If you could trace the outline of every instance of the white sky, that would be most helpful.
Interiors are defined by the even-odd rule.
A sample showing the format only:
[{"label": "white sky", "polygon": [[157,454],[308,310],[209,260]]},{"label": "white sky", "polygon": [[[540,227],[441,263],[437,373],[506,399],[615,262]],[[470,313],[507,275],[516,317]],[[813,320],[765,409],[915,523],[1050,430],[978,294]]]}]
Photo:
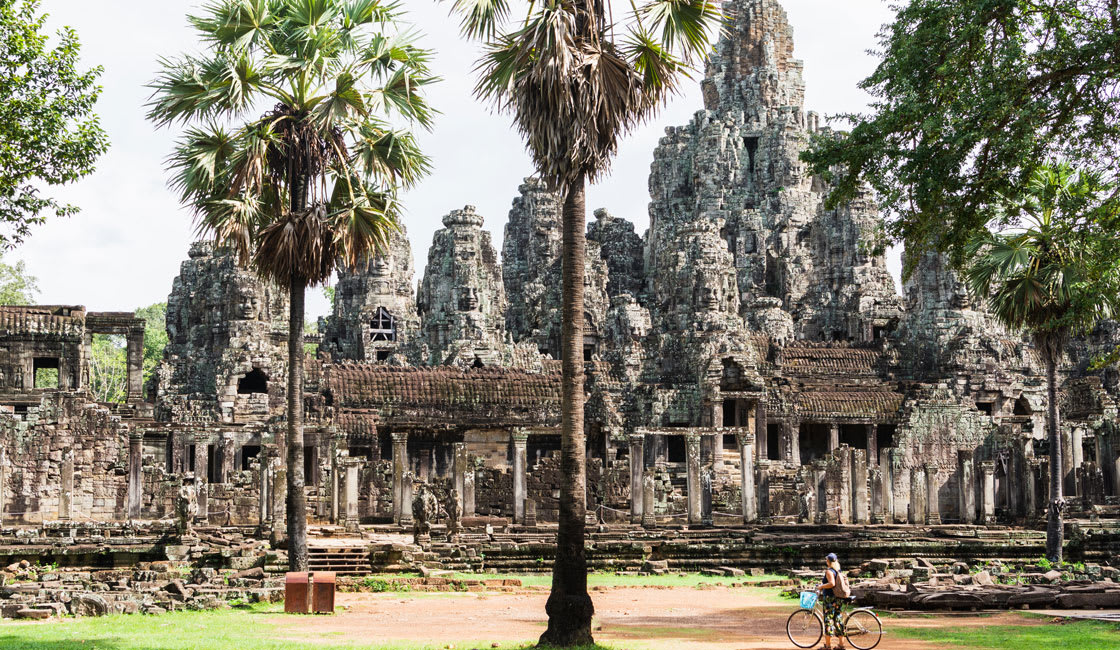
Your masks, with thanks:
[{"label": "white sky", "polygon": [[[78,216],[50,220],[7,258],[26,260],[30,272],[39,278],[41,303],[82,304],[93,310],[128,310],[165,300],[193,236],[191,218],[167,188],[164,162],[176,134],[174,130],[156,130],[144,117],[149,91],[143,86],[156,76],[158,56],[173,56],[196,47],[184,16],[201,3],[188,0],[42,0],[53,26],[69,25],[78,32],[84,65],[105,67],[100,81],[104,90],[96,109],[112,144],[94,174],[69,187],[51,188],[51,194],[82,208]],[[533,172],[522,144],[506,116],[494,114],[471,97],[476,48],[462,41],[447,6],[430,0],[402,0],[423,36],[422,45],[436,50],[433,68],[445,80],[430,89],[430,102],[441,112],[433,132],[421,135],[422,148],[434,159],[434,173],[405,197],[406,221],[420,278],[433,234],[443,215],[466,204],[476,205],[499,250],[507,214],[522,178]],[[783,0],[795,32],[797,56],[806,62],[807,108],[827,115],[864,109],[869,97],[855,86],[875,68],[876,60],[866,51],[876,47],[875,33],[894,16],[884,0]],[[612,176],[589,190],[588,211],[601,207],[634,222],[641,233],[648,225],[648,173],[654,147],[667,125],[684,125],[701,106],[698,83],[692,83],[653,122],[633,134],[621,147]],[[308,293],[308,317],[326,313],[329,306],[318,289]],[[897,283],[899,258],[895,250],[889,260]]]}]

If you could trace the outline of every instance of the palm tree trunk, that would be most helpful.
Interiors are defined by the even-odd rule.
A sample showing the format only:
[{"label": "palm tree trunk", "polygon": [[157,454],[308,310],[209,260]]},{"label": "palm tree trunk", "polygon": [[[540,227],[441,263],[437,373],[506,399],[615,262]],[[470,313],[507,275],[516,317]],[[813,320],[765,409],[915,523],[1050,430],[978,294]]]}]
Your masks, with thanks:
[{"label": "palm tree trunk", "polygon": [[1049,341],[1042,349],[1047,367],[1048,412],[1047,423],[1050,452],[1050,499],[1048,517],[1046,550],[1048,559],[1057,566],[1062,561],[1064,525],[1062,511],[1064,507],[1063,490],[1062,454],[1057,397],[1057,352]]},{"label": "palm tree trunk", "polygon": [[289,571],[308,571],[305,481],[304,473],[303,398],[303,338],[306,282],[299,278],[293,278],[289,286],[290,298],[288,351],[287,419],[287,523]]},{"label": "palm tree trunk", "polygon": [[591,624],[594,606],[587,592],[587,567],[584,547],[586,495],[584,413],[584,378],[583,343],[585,251],[585,178],[581,176],[568,187],[563,209],[562,290],[562,411],[561,486],[559,504],[559,522],[551,591],[545,607],[549,620],[547,629],[540,639],[540,645],[558,647],[592,645]]}]

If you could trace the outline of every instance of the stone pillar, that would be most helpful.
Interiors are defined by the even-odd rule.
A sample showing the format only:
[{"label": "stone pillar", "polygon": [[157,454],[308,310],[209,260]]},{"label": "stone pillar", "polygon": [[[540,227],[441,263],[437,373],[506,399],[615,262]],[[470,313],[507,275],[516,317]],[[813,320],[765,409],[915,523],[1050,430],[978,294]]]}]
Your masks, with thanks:
[{"label": "stone pillar", "polygon": [[1071,434],[1071,444],[1073,471],[1072,473],[1073,481],[1073,490],[1070,494],[1071,497],[1079,497],[1084,496],[1085,491],[1085,487],[1077,477],[1081,475],[1079,471],[1084,463],[1084,456],[1083,429],[1079,426],[1074,428]]},{"label": "stone pillar", "polygon": [[468,466],[463,476],[464,484],[464,492],[462,496],[462,500],[463,516],[474,516],[476,508],[475,491],[475,472],[473,467]]},{"label": "stone pillar", "polygon": [[834,448],[838,450],[836,457],[839,463],[839,509],[838,518],[841,523],[848,524],[853,523],[853,472],[852,468],[853,460],[852,450],[847,444]]},{"label": "stone pillar", "polygon": [[700,436],[696,434],[688,434],[684,436],[686,452],[687,480],[686,484],[688,512],[688,521],[690,525],[700,524],[702,505],[700,466]]},{"label": "stone pillar", "polygon": [[344,526],[347,531],[355,532],[359,531],[359,516],[358,512],[359,498],[359,473],[361,461],[355,458],[347,458],[344,464],[345,474],[344,497],[345,507]]},{"label": "stone pillar", "polygon": [[127,388],[126,398],[128,402],[143,401],[143,352],[144,332],[143,328],[136,328],[129,331],[126,342]]},{"label": "stone pillar", "polygon": [[644,463],[645,457],[644,446],[645,436],[640,434],[630,434],[629,440],[630,486],[631,499],[630,518],[631,524],[639,524],[642,520],[644,500],[642,490],[642,484],[644,473]]},{"label": "stone pillar", "polygon": [[8,461],[5,449],[0,448],[0,527],[2,527],[6,515],[7,497],[8,465]]},{"label": "stone pillar", "polygon": [[204,438],[199,439],[197,432],[194,437],[195,455],[193,469],[197,494],[198,518],[202,521],[208,521],[208,483],[209,473],[208,469],[209,455],[209,446]]},{"label": "stone pillar", "polygon": [[768,425],[765,404],[760,400],[755,407],[755,428],[757,455],[758,459],[769,459],[768,440]]},{"label": "stone pillar", "polygon": [[142,456],[142,449],[143,433],[136,431],[130,431],[128,436],[129,444],[129,456],[127,498],[127,511],[129,520],[139,519],[141,515],[143,491]]},{"label": "stone pillar", "polygon": [[1120,453],[1118,453],[1112,462],[1113,464],[1113,469],[1114,495],[1120,496]]},{"label": "stone pillar", "polygon": [[869,469],[870,491],[870,520],[872,524],[882,524],[886,522],[885,510],[883,500],[883,492],[881,488],[882,482],[882,470],[876,466]]},{"label": "stone pillar", "polygon": [[937,481],[938,469],[933,463],[926,463],[925,468],[926,473],[927,495],[926,503],[927,507],[926,523],[930,525],[937,525],[941,524],[941,520],[939,508],[938,483]]},{"label": "stone pillar", "polygon": [[1025,469],[1024,504],[1026,518],[1033,518],[1037,511],[1037,496],[1038,462],[1033,458],[1025,458]]},{"label": "stone pillar", "polygon": [[921,524],[925,522],[926,514],[926,507],[927,489],[925,471],[924,467],[916,466],[910,469],[910,479],[911,484],[910,497],[909,524]]},{"label": "stone pillar", "polygon": [[453,487],[459,496],[461,505],[466,490],[465,487],[465,477],[468,470],[469,463],[467,450],[465,442],[456,442],[452,444],[453,454]]},{"label": "stone pillar", "polygon": [[402,502],[403,509],[401,515],[401,525],[407,526],[411,526],[413,519],[412,503],[415,477],[411,471],[406,471],[402,480]]},{"label": "stone pillar", "polygon": [[259,474],[258,478],[259,484],[258,522],[262,527],[266,524],[268,516],[268,504],[270,496],[269,485],[269,464],[267,458],[263,453],[258,456],[259,466]]},{"label": "stone pillar", "polygon": [[852,522],[856,524],[867,524],[870,520],[870,508],[868,486],[868,478],[869,470],[866,450],[851,450],[852,506]]},{"label": "stone pillar", "polygon": [[758,495],[758,510],[760,518],[770,516],[769,489],[769,471],[771,460],[764,458],[758,461],[758,479],[757,483]]},{"label": "stone pillar", "polygon": [[702,525],[709,526],[713,526],[713,499],[712,490],[714,478],[714,471],[710,465],[704,464],[701,469],[701,521]]},{"label": "stone pillar", "polygon": [[800,420],[795,419],[791,419],[783,423],[781,439],[782,441],[782,453],[780,459],[796,466],[801,466],[801,459],[799,445]]},{"label": "stone pillar", "polygon": [[1074,494],[1075,490],[1075,468],[1072,451],[1073,447],[1072,436],[1072,432],[1066,427],[1061,427],[1059,434],[1062,447],[1062,468],[1061,466],[1063,489],[1063,495],[1068,496]]},{"label": "stone pillar", "polygon": [[[336,450],[332,457],[331,476],[331,488],[330,519],[333,524],[338,525],[341,523],[340,517],[341,513],[340,501],[341,497],[340,490],[340,475],[342,471],[341,456],[341,450]],[[371,496],[375,493],[371,489]]]},{"label": "stone pillar", "polygon": [[740,449],[741,499],[744,525],[756,522],[758,518],[758,511],[755,481],[755,470],[754,466],[755,458],[754,445],[755,435],[750,433],[744,433],[737,436]]},{"label": "stone pillar", "polygon": [[812,478],[813,483],[812,487],[815,493],[815,510],[813,520],[816,523],[827,523],[828,519],[827,486],[826,482],[827,470],[827,461],[821,459],[817,459],[812,462]]},{"label": "stone pillar", "polygon": [[643,476],[641,484],[643,507],[642,526],[646,528],[652,528],[656,526],[655,511],[655,481],[652,471],[646,471]]},{"label": "stone pillar", "polygon": [[980,462],[982,477],[982,523],[987,524],[994,523],[995,517],[995,462],[990,460]]},{"label": "stone pillar", "polygon": [[906,513],[899,511],[903,508],[901,501],[896,499],[896,482],[901,484],[902,474],[903,454],[898,448],[887,448],[880,451],[882,462],[884,485],[884,504],[887,511],[887,523],[895,523],[906,520]]},{"label": "stone pillar", "polygon": [[63,453],[60,469],[60,480],[59,507],[58,518],[63,521],[71,519],[72,513],[72,504],[74,484],[74,462],[72,450],[66,449]]},{"label": "stone pillar", "polygon": [[519,524],[525,524],[524,502],[527,496],[526,467],[527,460],[526,455],[528,433],[524,431],[515,429],[511,436],[513,448],[512,482],[513,502],[513,522]]},{"label": "stone pillar", "polygon": [[959,450],[958,455],[959,481],[958,489],[959,493],[959,519],[962,524],[974,524],[976,520],[976,483],[973,450]]},{"label": "stone pillar", "polygon": [[220,465],[216,483],[227,483],[231,480],[231,476],[234,468],[234,458],[233,439],[227,435],[223,435],[220,440]]},{"label": "stone pillar", "polygon": [[866,426],[866,453],[867,463],[869,467],[873,467],[878,464],[879,456],[877,433],[877,425],[870,424]]},{"label": "stone pillar", "polygon": [[831,423],[829,433],[828,451],[831,452],[840,447],[840,425],[837,423]]},{"label": "stone pillar", "polygon": [[402,523],[407,512],[411,521],[411,504],[410,500],[406,502],[405,487],[405,476],[409,471],[407,444],[407,432],[391,432],[392,446],[393,494],[393,519],[395,523]]}]

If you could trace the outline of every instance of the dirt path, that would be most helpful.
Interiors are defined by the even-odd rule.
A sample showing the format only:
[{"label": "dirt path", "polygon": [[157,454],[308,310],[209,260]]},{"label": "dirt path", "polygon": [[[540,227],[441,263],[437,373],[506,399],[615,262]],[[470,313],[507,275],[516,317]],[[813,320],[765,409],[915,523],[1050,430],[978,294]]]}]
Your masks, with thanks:
[{"label": "dirt path", "polygon": [[[298,640],[319,640],[326,644],[364,641],[428,643],[442,647],[453,643],[457,649],[488,648],[492,642],[534,642],[545,628],[545,592],[504,594],[445,593],[429,594],[340,594],[338,603],[346,608],[334,617],[272,618],[287,639]],[[785,636],[784,624],[795,604],[779,604],[763,592],[748,589],[614,588],[592,593],[596,605],[595,640],[619,649],[648,650],[788,650],[793,647]],[[1010,615],[982,617],[968,616],[885,620],[888,633],[880,647],[889,650],[928,650],[945,647],[916,641],[889,638],[889,626],[976,626],[998,624],[1024,624],[1024,619]]]}]

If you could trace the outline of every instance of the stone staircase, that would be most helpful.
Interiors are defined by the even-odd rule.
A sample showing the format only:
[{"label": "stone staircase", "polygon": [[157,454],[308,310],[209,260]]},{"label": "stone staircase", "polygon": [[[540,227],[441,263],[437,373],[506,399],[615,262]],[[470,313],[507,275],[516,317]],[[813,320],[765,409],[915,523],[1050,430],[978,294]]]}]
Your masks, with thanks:
[{"label": "stone staircase", "polygon": [[369,575],[373,569],[370,558],[370,551],[367,545],[361,546],[308,546],[308,563],[310,571],[327,571],[334,572],[339,575]]}]

